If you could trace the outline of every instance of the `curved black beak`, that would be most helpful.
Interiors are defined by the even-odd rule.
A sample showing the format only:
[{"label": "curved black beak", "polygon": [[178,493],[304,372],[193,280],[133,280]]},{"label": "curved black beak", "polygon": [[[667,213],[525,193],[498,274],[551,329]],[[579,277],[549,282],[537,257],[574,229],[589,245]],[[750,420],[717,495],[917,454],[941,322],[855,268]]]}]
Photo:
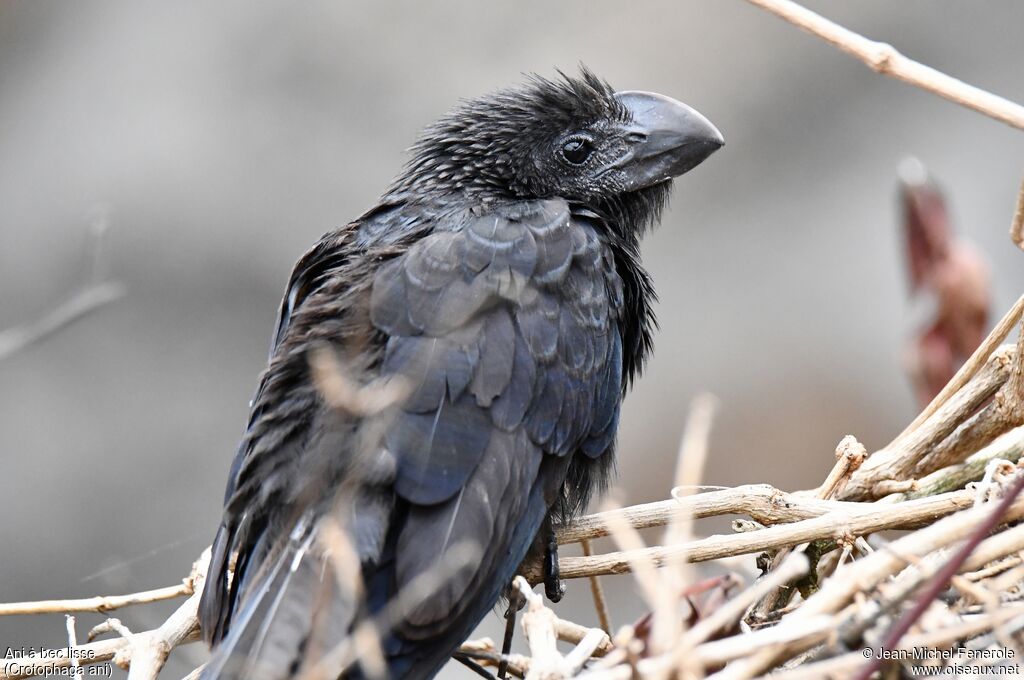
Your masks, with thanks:
[{"label": "curved black beak", "polygon": [[624,171],[627,191],[644,188],[676,177],[694,168],[724,144],[724,138],[717,128],[696,110],[680,102],[660,94],[637,91],[622,91],[614,95],[630,113],[631,121],[626,127],[626,132],[634,142],[630,152],[616,164]]}]

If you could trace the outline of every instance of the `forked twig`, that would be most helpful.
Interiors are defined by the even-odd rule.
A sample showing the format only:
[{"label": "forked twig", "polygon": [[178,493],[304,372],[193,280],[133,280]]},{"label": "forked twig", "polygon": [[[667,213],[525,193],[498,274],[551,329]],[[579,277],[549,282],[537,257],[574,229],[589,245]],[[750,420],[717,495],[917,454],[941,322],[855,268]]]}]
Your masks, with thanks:
[{"label": "forked twig", "polygon": [[114,282],[105,282],[91,285],[78,291],[63,303],[35,321],[0,332],[0,361],[7,359],[30,346],[39,342],[85,316],[125,296],[126,289],[122,284]]},{"label": "forked twig", "polygon": [[89,314],[123,297],[127,291],[122,284],[105,279],[105,268],[103,264],[103,239],[108,229],[108,224],[105,214],[100,214],[93,220],[89,232],[89,270],[85,284],[62,303],[41,317],[26,324],[0,331],[0,362],[41,341]]}]

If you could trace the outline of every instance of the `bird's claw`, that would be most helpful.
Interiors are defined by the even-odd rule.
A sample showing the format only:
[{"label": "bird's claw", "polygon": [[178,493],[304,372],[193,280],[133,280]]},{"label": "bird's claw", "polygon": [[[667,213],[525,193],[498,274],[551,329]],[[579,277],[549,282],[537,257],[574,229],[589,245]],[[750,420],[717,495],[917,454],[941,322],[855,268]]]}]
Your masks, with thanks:
[{"label": "bird's claw", "polygon": [[553,527],[549,525],[544,558],[544,578],[545,594],[550,601],[556,603],[560,601],[565,593],[565,587],[561,580],[558,559],[558,545]]}]

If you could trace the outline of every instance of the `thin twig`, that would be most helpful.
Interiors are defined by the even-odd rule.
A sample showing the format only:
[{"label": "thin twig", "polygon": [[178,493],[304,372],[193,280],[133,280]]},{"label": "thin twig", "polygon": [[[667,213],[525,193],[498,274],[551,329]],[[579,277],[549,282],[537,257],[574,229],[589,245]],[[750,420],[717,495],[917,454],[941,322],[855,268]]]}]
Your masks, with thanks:
[{"label": "thin twig", "polygon": [[911,473],[912,477],[920,477],[941,467],[959,462],[1010,429],[1024,424],[1024,371],[1019,358],[1024,357],[1024,331],[1018,337],[1017,346],[1013,354],[1014,359],[1006,380],[988,403],[943,440],[935,445],[915,462]]},{"label": "thin twig", "polygon": [[50,676],[59,674],[59,669],[72,667],[76,660],[82,665],[113,661],[119,666],[130,669],[129,680],[152,680],[157,677],[171,651],[176,647],[199,639],[197,611],[209,558],[208,548],[195,564],[190,579],[196,590],[165,622],[155,629],[133,634],[121,625],[107,625],[108,630],[121,632],[122,638],[94,642],[62,650],[47,650],[43,653],[19,658],[13,663],[0,664],[0,680],[19,680],[40,675]]},{"label": "thin twig", "polygon": [[[622,559],[621,567],[633,574],[645,603],[652,613],[653,629],[659,636],[652,635],[648,644],[658,652],[666,651],[671,642],[668,638],[673,623],[678,621],[676,603],[665,597],[664,592],[671,592],[664,576],[657,569],[667,563],[666,556],[651,552],[637,530],[620,515],[607,510],[604,515],[608,523],[608,530],[621,551],[613,554]],[[561,572],[562,567],[569,559],[585,560],[603,564],[609,555],[599,555],[591,557],[573,558],[569,557],[558,560],[561,578],[574,578],[574,576]],[[593,575],[617,572],[594,570]],[[611,509],[611,501],[606,501],[604,506]]]},{"label": "thin twig", "polygon": [[809,566],[807,557],[800,553],[792,555],[777,568],[770,572],[753,586],[741,592],[716,610],[710,615],[695,624],[686,634],[689,643],[694,646],[700,644],[719,631],[726,628],[742,616],[748,607],[767,593],[791,580],[807,573]]},{"label": "thin twig", "polygon": [[819,499],[828,500],[838,496],[850,477],[864,462],[868,456],[866,449],[853,435],[848,435],[839,442],[835,452],[836,462],[825,481],[818,490],[816,495]]},{"label": "thin twig", "polygon": [[[940,649],[954,642],[967,639],[1013,620],[1024,616],[1024,607],[1017,606],[1004,608],[977,618],[937,630],[905,637],[896,649],[907,651],[918,649]],[[822,678],[834,678],[847,677],[865,662],[863,651],[859,650],[828,660],[809,664],[792,669],[775,672],[768,676],[763,676],[763,680],[818,680]]]},{"label": "thin twig", "polygon": [[462,644],[456,653],[478,660],[485,666],[498,666],[504,663],[511,674],[520,678],[524,677],[530,665],[529,658],[519,654],[504,655],[498,651],[493,640],[488,638],[469,640]]},{"label": "thin twig", "polygon": [[[76,630],[76,618],[72,615],[66,614],[66,626],[68,637],[68,648],[70,649],[78,646]],[[72,677],[79,678],[83,677],[83,670],[81,666],[80,660],[76,658],[72,658]]]},{"label": "thin twig", "polygon": [[[684,555],[690,562],[700,562],[776,549],[822,539],[869,534],[888,529],[918,527],[945,515],[971,506],[974,502],[973,491],[963,490],[928,498],[917,499],[896,504],[844,504],[834,501],[813,501],[814,503],[837,504],[843,509],[813,518],[735,535],[716,535],[674,546],[659,546],[629,550],[590,557],[564,557],[559,560],[560,574],[563,579],[580,578],[595,574],[620,574],[632,571],[636,565],[643,564],[645,573],[652,566],[661,566],[678,555]],[[543,576],[535,568],[524,574],[536,584]],[[657,597],[652,588],[644,588],[645,598]]]},{"label": "thin twig", "polygon": [[[709,450],[711,428],[717,407],[717,399],[709,393],[700,393],[691,403],[677,457],[674,489],[676,500],[686,498],[700,484]],[[678,660],[678,673],[684,677],[692,674],[688,644],[682,637],[684,618],[679,610],[680,606],[688,602],[684,597],[677,602],[667,601],[659,617],[655,611],[654,626],[648,639],[648,644],[652,651],[661,647],[675,650]],[[664,532],[663,543],[669,547],[692,541],[694,517],[679,504]],[[661,576],[669,592],[681,592],[695,578],[684,553],[677,553],[670,557],[666,569]]]},{"label": "thin twig", "polygon": [[[611,636],[611,618],[604,592],[599,576],[588,576],[592,596],[600,627]],[[583,555],[588,557],[593,555],[590,542],[587,538],[580,541]]]},{"label": "thin twig", "polygon": [[30,346],[39,342],[74,322],[124,296],[126,289],[122,284],[114,282],[106,282],[88,286],[74,293],[70,298],[42,317],[24,325],[0,331],[0,361],[7,359]]},{"label": "thin twig", "polygon": [[[992,398],[1007,381],[1016,348],[1007,344],[984,359],[984,365],[963,388],[952,395],[916,428],[908,430],[883,449],[873,454],[851,477],[841,496],[844,500],[871,500],[893,490],[882,482],[909,480],[913,477],[917,463],[938,444],[948,437]],[[983,349],[1002,334],[1000,325],[978,351]],[[983,357],[977,352],[964,367],[971,365],[977,357],[980,362]],[[1019,302],[1020,309],[1024,311],[1024,296]],[[958,380],[956,375],[950,385]],[[1013,328],[1011,324],[1006,332]]]},{"label": "thin twig", "polygon": [[193,584],[188,580],[180,584],[126,595],[101,596],[79,599],[52,600],[10,603],[0,603],[0,616],[47,614],[52,613],[90,612],[105,613],[129,606],[155,602],[187,596],[193,594]]},{"label": "thin twig", "polygon": [[181,680],[199,680],[202,673],[206,666],[206,664],[203,664],[196,668]]},{"label": "thin twig", "polygon": [[[868,455],[864,446],[853,435],[848,435],[840,441],[835,450],[836,462],[826,479],[815,494],[818,499],[828,500],[834,497],[845,487],[851,476],[863,463]],[[762,599],[752,608],[750,617],[763,619],[775,610],[783,608],[787,605],[794,591],[784,580],[773,590],[767,591]],[[793,548],[781,548],[771,560],[770,570],[774,570],[786,560]]]},{"label": "thin twig", "polygon": [[689,513],[695,519],[732,514],[746,515],[763,524],[772,524],[802,520],[845,508],[853,511],[864,506],[859,503],[835,501],[822,501],[808,496],[784,492],[768,484],[754,484],[716,490],[693,495],[679,494],[679,498],[637,505],[579,517],[567,526],[559,527],[556,532],[559,545],[608,536],[608,513],[620,516],[635,530],[663,526],[680,510]]},{"label": "thin twig", "polygon": [[860,60],[875,71],[910,84],[1017,128],[1024,129],[1024,107],[1004,98],[968,84],[921,63],[905,57],[890,45],[868,39],[825,18],[790,0],[747,0],[753,4],[822,39],[835,47]]},{"label": "thin twig", "polygon": [[150,635],[135,635],[130,642],[131,656],[128,680],[155,680],[165,664],[170,653],[175,647],[197,638],[199,630],[198,625],[198,608],[202,590],[195,593]]},{"label": "thin twig", "polygon": [[89,263],[85,284],[65,301],[39,319],[23,325],[0,331],[0,362],[37,343],[76,321],[124,296],[126,289],[119,283],[106,280],[103,243],[104,237],[109,228],[109,221],[105,210],[101,210],[91,222],[89,232]]},{"label": "thin twig", "polygon": [[[922,556],[967,537],[982,523],[989,519],[992,511],[986,504],[956,513],[920,530],[902,537],[883,550],[878,550],[858,561],[856,579],[830,579],[800,607],[782,619],[778,627],[791,625],[804,619],[838,612],[852,600],[857,593],[867,592],[876,584],[907,566],[907,556]],[[809,639],[785,650],[767,649],[736,661],[714,676],[718,680],[736,680],[754,677],[773,667],[780,660],[801,652],[817,642]],[[1018,498],[1003,515],[1008,522],[1024,515],[1024,501]]]},{"label": "thin twig", "polygon": [[[894,626],[886,635],[882,644],[883,649],[893,649],[935,599],[968,558],[977,546],[1000,521],[1024,488],[1024,473],[1020,473],[998,504],[978,526],[952,559],[934,576],[925,591],[920,595],[913,608],[901,617]],[[881,667],[881,658],[874,658],[863,667],[856,676],[857,680],[866,680]]]},{"label": "thin twig", "polygon": [[963,488],[967,483],[981,479],[987,466],[994,460],[1005,460],[1015,464],[1024,454],[1024,425],[1007,432],[970,456],[964,461],[940,469],[913,482],[911,487],[903,495],[886,499],[894,501],[910,498],[927,497],[953,489]]},{"label": "thin twig", "polygon": [[534,593],[527,582],[520,575],[514,579],[513,586],[523,595],[527,606],[521,617],[521,622],[531,653],[531,659],[525,680],[550,680],[573,677],[588,659],[592,657],[599,648],[607,652],[610,648],[610,641],[607,634],[599,629],[581,629],[586,631],[579,638],[575,648],[567,655],[563,656],[558,650],[557,643],[559,636],[557,632],[559,620],[551,610],[545,606],[541,597]]},{"label": "thin twig", "polygon": [[948,383],[894,441],[890,447],[895,445],[918,427],[948,401],[951,396],[963,388],[985,364],[988,359],[1005,340],[1013,329],[1019,324],[1024,313],[1024,296],[1023,294],[1000,320],[990,333]]}]

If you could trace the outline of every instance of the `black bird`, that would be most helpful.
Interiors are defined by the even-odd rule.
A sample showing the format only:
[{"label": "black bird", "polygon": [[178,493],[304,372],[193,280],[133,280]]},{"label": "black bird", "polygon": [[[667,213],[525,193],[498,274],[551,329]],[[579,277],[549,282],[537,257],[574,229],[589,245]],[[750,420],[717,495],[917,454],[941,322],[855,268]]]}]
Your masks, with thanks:
[{"label": "black bird", "polygon": [[[496,602],[533,545],[553,559],[552,524],[579,512],[610,475],[621,399],[652,347],[654,290],[639,260],[638,240],[665,207],[673,178],[695,167],[724,143],[719,131],[694,109],[662,95],[633,91],[618,92],[584,68],[580,77],[531,78],[522,86],[464,102],[424,132],[407,165],[374,207],[353,222],[327,233],[294,267],[280,311],[270,359],[252,404],[249,425],[233,463],[200,610],[202,632],[215,651],[204,678],[373,677],[432,678]],[[401,400],[386,409],[328,399],[310,359],[318,356],[343,369],[352,391],[391,377]]]}]

